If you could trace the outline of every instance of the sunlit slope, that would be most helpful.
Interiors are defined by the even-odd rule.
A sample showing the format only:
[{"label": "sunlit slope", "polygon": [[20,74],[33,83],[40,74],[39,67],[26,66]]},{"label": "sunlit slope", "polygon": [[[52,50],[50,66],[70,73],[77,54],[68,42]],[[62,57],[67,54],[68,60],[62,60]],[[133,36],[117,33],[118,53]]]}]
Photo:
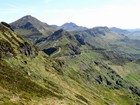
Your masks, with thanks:
[{"label": "sunlit slope", "polygon": [[[139,103],[139,93],[138,88],[122,78],[112,67],[106,64],[108,60],[103,60],[104,55],[97,52],[86,52],[87,47],[83,46],[78,49],[83,53],[79,54],[75,54],[67,56],[60,56],[54,55],[57,57],[53,58],[48,56],[41,52],[37,51],[36,47],[31,44],[22,38],[18,36],[11,30],[9,26],[7,27],[6,25],[0,24],[0,104],[5,105],[17,105],[21,104],[26,105],[37,105],[41,104],[46,105],[77,105],[75,104],[82,105],[109,105],[113,104],[118,105],[135,105]],[[128,58],[123,61],[129,62]],[[118,64],[112,63],[111,64],[117,65]],[[70,48],[68,52],[72,50]],[[61,52],[57,55],[61,54]]]}]

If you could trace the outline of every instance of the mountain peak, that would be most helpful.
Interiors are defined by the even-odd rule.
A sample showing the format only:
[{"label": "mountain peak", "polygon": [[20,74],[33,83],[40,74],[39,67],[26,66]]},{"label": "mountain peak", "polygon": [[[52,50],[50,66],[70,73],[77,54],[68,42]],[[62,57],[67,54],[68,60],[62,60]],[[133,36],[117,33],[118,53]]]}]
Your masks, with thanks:
[{"label": "mountain peak", "polygon": [[60,27],[77,27],[79,26],[72,22],[68,22],[64,24]]},{"label": "mountain peak", "polygon": [[36,18],[30,15],[27,15],[21,18],[22,19],[36,19]]},{"label": "mountain peak", "polygon": [[23,29],[27,31],[30,29],[32,31],[37,31],[32,33],[35,33],[33,34],[39,33],[39,35],[42,34],[49,34],[54,32],[56,30],[50,26],[46,23],[42,22],[36,18],[30,15],[27,15],[10,24],[11,25],[13,29],[22,29],[23,31]]},{"label": "mountain peak", "polygon": [[107,26],[102,26],[98,27],[95,27],[90,30],[94,30],[102,32],[106,32],[111,31]]},{"label": "mountain peak", "polygon": [[68,22],[59,27],[61,28],[68,31],[77,31],[86,30],[88,28],[80,26],[79,26],[72,22]]},{"label": "mountain peak", "polygon": [[41,21],[40,21],[34,17],[30,15],[27,15],[19,19],[12,23],[10,24],[15,27],[16,25],[16,27],[20,27],[24,25],[28,22],[32,23],[33,24],[41,23]]},{"label": "mountain peak", "polygon": [[20,22],[24,23],[29,22],[33,23],[36,22],[42,22],[40,21],[34,17],[30,15],[27,15],[23,17],[16,21],[14,22]]},{"label": "mountain peak", "polygon": [[129,31],[124,29],[122,29],[115,27],[110,28],[111,30],[120,34],[125,34],[129,33]]},{"label": "mountain peak", "polygon": [[31,15],[24,15],[26,16],[22,16],[25,17],[34,17]]}]

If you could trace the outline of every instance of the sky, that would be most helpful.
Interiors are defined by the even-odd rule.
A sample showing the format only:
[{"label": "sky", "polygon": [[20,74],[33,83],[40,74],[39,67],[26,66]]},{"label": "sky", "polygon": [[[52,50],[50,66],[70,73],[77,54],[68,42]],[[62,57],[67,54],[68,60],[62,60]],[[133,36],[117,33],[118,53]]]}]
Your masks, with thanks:
[{"label": "sky", "polygon": [[51,25],[54,24],[59,26],[67,22],[73,22],[77,24],[77,25],[84,26],[90,28],[97,26],[101,26],[116,27],[125,29],[140,28],[140,11],[139,13],[140,7],[140,0],[0,0],[0,21],[4,21],[8,23],[10,23],[22,17],[27,15],[31,15],[36,18]]}]

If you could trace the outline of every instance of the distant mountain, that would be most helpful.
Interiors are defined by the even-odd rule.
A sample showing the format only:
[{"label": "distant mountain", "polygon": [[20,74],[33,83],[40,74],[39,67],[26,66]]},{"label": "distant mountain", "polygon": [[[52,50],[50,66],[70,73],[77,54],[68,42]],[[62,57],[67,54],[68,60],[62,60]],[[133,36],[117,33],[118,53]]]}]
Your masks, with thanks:
[{"label": "distant mountain", "polygon": [[30,16],[32,15],[28,15],[26,16],[25,16],[14,22],[13,22],[10,24],[11,26],[15,31],[16,32],[21,35],[22,35],[26,38],[30,38],[31,40],[39,37],[42,35],[47,35],[52,33],[56,30],[50,26],[46,23],[44,23],[40,21],[34,17]]},{"label": "distant mountain", "polygon": [[52,27],[58,29],[60,29],[60,26],[54,25],[49,25]]},{"label": "distant mountain", "polygon": [[140,31],[132,31],[129,33],[125,35],[127,36],[131,39],[140,40]]},{"label": "distant mountain", "polygon": [[61,28],[66,30],[69,31],[80,31],[88,29],[88,28],[81,26],[79,26],[74,23],[70,22],[71,23],[66,23],[61,26]]},{"label": "distant mountain", "polygon": [[114,27],[112,27],[111,30],[120,34],[124,34],[124,35],[129,33],[129,31],[127,30]]},{"label": "distant mountain", "polygon": [[[44,38],[40,38],[40,39],[36,41],[36,44],[40,47],[38,48],[44,49],[48,48],[51,46],[58,46],[64,48],[67,53],[66,49],[69,47],[65,48],[66,46],[64,45],[74,45],[75,47],[75,48],[79,49],[79,47],[77,46],[85,45],[85,46],[94,48],[95,47],[109,50],[119,52],[126,55],[130,56],[130,55],[134,57],[140,57],[140,41],[136,40],[129,39],[127,36],[118,33],[113,31],[107,27],[94,27],[94,28],[81,31],[69,32],[62,29],[61,29],[57,31],[53,34],[49,36]],[[70,50],[67,52],[71,52]],[[65,53],[63,52],[62,52],[63,54]],[[64,51],[63,49],[62,51]]]},{"label": "distant mountain", "polygon": [[139,44],[140,46],[140,41],[138,40],[134,40],[130,39],[126,36],[113,31],[107,27],[97,27],[83,31],[80,31],[75,33],[77,37],[78,35],[83,41],[84,39],[84,42],[91,46],[92,46],[108,49],[110,50],[119,52],[124,53],[129,55],[129,54],[134,56],[137,57],[138,57],[138,54],[140,58],[140,49]]},{"label": "distant mountain", "polygon": [[[65,52],[65,51],[70,54],[72,51],[69,47],[68,45],[73,45],[78,52],[79,46],[84,45],[88,47],[92,47],[92,48],[96,47],[104,49],[106,49],[119,52],[131,54],[134,56],[137,56],[134,54],[140,54],[139,48],[140,49],[139,45],[140,43],[139,41],[137,41],[128,39],[127,37],[121,34],[119,34],[113,31],[107,27],[96,27],[94,28],[82,31],[73,32],[69,32],[62,29],[61,29],[57,31],[53,34],[49,36],[44,38],[40,38],[40,39],[36,41],[36,44],[42,49],[46,49],[50,47],[51,46],[58,46],[62,48],[63,49],[61,53],[64,54]],[[135,51],[138,52],[139,52],[139,53],[135,53]]]},{"label": "distant mountain", "polygon": [[128,31],[133,32],[140,31],[140,28],[135,28],[137,29],[127,29]]},{"label": "distant mountain", "polygon": [[63,29],[67,31],[80,31],[88,29],[88,28],[81,26],[79,26],[74,23],[70,22],[71,23],[66,23],[61,26],[54,25],[50,25],[53,27],[59,29]]},{"label": "distant mountain", "polygon": [[104,48],[109,41],[110,44],[112,40],[113,41],[119,40],[124,38],[125,36],[122,35],[115,32],[111,30],[107,27],[94,27],[94,28],[82,31],[79,31],[74,34],[81,36],[81,38],[82,36],[84,40],[88,43],[95,46],[101,46],[99,47],[103,46],[102,47],[104,46]]},{"label": "distant mountain", "polygon": [[112,28],[111,29],[111,30],[120,34],[122,34],[130,38],[131,39],[133,39],[140,40],[140,29],[122,29],[114,27]]}]

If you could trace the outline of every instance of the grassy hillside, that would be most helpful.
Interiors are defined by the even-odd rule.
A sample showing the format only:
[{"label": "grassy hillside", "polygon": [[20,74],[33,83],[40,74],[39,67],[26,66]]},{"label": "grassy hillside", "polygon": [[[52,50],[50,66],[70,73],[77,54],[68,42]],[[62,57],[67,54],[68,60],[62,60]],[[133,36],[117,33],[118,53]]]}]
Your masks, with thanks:
[{"label": "grassy hillside", "polygon": [[118,28],[114,27],[110,29],[116,32],[124,35],[130,38],[130,39],[139,40],[140,40],[140,33],[139,29],[124,29],[126,30],[122,29],[118,29],[120,28]]},{"label": "grassy hillside", "polygon": [[[50,57],[42,52],[37,51],[36,47],[31,44],[22,38],[18,36],[8,27],[0,23],[0,86],[0,105],[21,105],[19,104],[28,105],[40,105],[38,104],[47,105],[108,105],[139,105],[140,95],[139,87],[140,85],[138,82],[131,83],[134,81],[140,80],[138,78],[133,80],[128,78],[127,81],[127,76],[133,78],[132,73],[139,73],[139,66],[138,61],[132,61],[131,59],[123,58],[119,58],[122,57],[114,53],[99,49],[92,49],[84,45],[79,46],[75,38],[71,40],[71,35],[65,36],[63,40],[67,46],[66,49],[57,50],[60,52],[55,54]],[[74,46],[75,44],[81,52],[80,54],[75,54],[72,46]],[[125,75],[121,75],[120,69],[116,69],[120,67],[124,69]],[[61,40],[61,33],[57,38]],[[56,33],[52,35],[54,35],[53,40],[56,38]],[[130,70],[134,68],[138,70],[132,71]],[[128,67],[130,72],[126,73]],[[68,50],[67,54],[63,53]],[[109,52],[111,56],[107,56]],[[66,31],[62,33],[65,35]],[[72,44],[71,41],[75,41]],[[63,45],[60,43],[60,47]],[[51,44],[48,46],[51,47]],[[64,39],[68,40],[66,41]]]},{"label": "grassy hillside", "polygon": [[[39,54],[39,56],[33,59],[29,59],[25,57],[24,60],[26,60],[27,64],[22,63],[22,59],[17,61],[17,59],[13,58],[9,60],[5,60],[1,61],[1,81],[1,99],[1,103],[6,104],[36,104],[34,105],[42,104],[51,105],[49,104],[60,105],[62,104],[65,105],[77,104],[82,105],[104,105],[108,104],[127,105],[134,105],[139,102],[138,101],[138,97],[129,92],[125,88],[115,89],[113,87],[109,86],[104,83],[99,84],[95,81],[89,81],[86,76],[91,74],[91,77],[94,73],[94,71],[88,71],[89,73],[84,72],[86,71],[80,71],[83,73],[78,73],[79,71],[80,70],[76,71],[76,67],[73,66],[73,68],[69,67],[65,68],[62,72],[58,65],[57,64],[57,63],[52,64],[49,62],[54,62],[48,58],[45,59],[42,55],[43,54]],[[97,70],[101,70],[97,65]],[[64,73],[64,70],[68,70],[66,71]],[[9,67],[9,65],[11,66],[13,67]],[[98,73],[99,72],[97,72],[96,77]]]},{"label": "grassy hillside", "polygon": [[105,27],[95,27],[95,28],[82,31],[74,32],[68,32],[64,30],[59,30],[55,32],[51,35],[47,37],[39,38],[41,39],[36,40],[35,44],[42,50],[42,49],[46,49],[50,47],[55,47],[60,48],[61,46],[62,51],[70,52],[69,49],[72,51],[71,49],[73,48],[75,51],[75,49],[79,52],[78,46],[82,45],[86,45],[86,47],[90,47],[89,46],[93,48],[95,47],[98,48],[105,49],[119,53],[124,56],[138,58],[140,57],[140,41],[138,40],[134,40],[130,39],[125,36],[112,31],[109,28]]},{"label": "grassy hillside", "polygon": [[110,30],[109,28],[105,27],[98,27],[84,31],[79,32],[76,34],[80,36],[79,37],[83,38],[85,42],[92,46],[108,49],[114,51],[116,51],[123,54],[130,55],[134,57],[138,57],[139,54],[140,56],[140,46],[139,48],[140,41],[136,40],[132,40],[123,35],[117,33]]}]

